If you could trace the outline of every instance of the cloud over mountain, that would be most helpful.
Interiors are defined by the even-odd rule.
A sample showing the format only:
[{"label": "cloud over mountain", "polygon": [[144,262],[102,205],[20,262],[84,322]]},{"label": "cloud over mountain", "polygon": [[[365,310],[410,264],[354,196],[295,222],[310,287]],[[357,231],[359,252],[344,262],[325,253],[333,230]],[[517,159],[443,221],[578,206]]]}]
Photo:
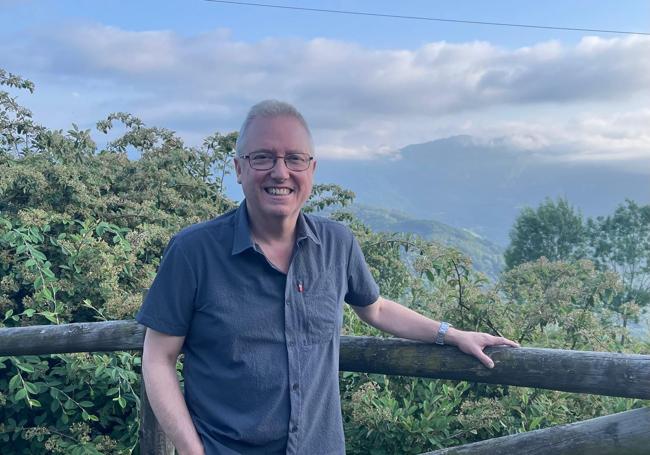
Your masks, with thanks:
[{"label": "cloud over mountain", "polygon": [[100,24],[77,24],[23,32],[9,43],[0,44],[0,58],[8,69],[36,79],[43,78],[70,84],[70,93],[111,93],[122,100],[123,108],[140,115],[149,123],[160,123],[184,131],[207,134],[217,129],[236,129],[247,107],[262,98],[275,97],[295,102],[312,122],[323,155],[362,157],[393,150],[407,144],[459,133],[494,136],[513,136],[535,148],[536,144],[559,146],[573,159],[617,160],[647,158],[650,154],[650,112],[644,107],[650,99],[650,39],[643,37],[609,38],[586,37],[573,47],[554,41],[516,49],[501,48],[486,42],[451,43],[434,41],[415,49],[369,49],[354,43],[325,39],[302,40],[269,38],[254,42],[236,41],[223,29],[189,37],[165,30],[131,31]]}]

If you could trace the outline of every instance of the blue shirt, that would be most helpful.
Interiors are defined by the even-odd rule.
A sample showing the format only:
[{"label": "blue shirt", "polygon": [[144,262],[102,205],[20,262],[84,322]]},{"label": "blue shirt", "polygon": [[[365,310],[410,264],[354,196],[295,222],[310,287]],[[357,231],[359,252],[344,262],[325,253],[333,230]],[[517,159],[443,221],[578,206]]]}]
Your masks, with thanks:
[{"label": "blue shirt", "polygon": [[196,428],[204,444],[207,455],[244,453],[259,454],[341,454],[345,452],[338,382],[339,336],[342,323],[342,302],[363,307],[378,300],[379,290],[368,269],[357,241],[346,226],[322,217],[300,214],[297,225],[296,243],[287,275],[274,267],[252,241],[245,202],[240,207],[213,220],[188,227],[172,238],[164,254],[158,273],[136,318],[143,325],[170,335],[186,337],[183,348],[184,360],[185,399]]}]

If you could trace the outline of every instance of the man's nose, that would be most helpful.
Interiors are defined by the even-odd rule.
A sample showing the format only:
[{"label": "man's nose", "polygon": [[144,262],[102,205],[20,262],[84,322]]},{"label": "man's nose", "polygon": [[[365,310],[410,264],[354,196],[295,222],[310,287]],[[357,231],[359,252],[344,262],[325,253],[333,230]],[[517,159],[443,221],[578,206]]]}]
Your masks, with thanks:
[{"label": "man's nose", "polygon": [[291,173],[287,167],[283,157],[278,157],[276,162],[274,166],[271,171],[271,177],[281,179],[287,179]]}]

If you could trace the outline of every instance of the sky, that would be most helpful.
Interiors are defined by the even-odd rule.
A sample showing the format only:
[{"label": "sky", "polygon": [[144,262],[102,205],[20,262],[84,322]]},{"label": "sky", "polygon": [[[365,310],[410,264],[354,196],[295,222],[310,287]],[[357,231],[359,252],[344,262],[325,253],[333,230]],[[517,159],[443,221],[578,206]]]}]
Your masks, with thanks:
[{"label": "sky", "polygon": [[[126,111],[139,117],[148,125],[174,129],[187,143],[197,145],[210,133],[238,130],[248,108],[262,99],[276,98],[292,102],[303,112],[312,129],[319,159],[393,159],[405,145],[463,134],[487,140],[500,138],[525,151],[554,150],[552,159],[594,161],[614,166],[633,166],[650,171],[650,36],[533,29],[344,15],[232,5],[202,0],[164,1],[58,1],[0,0],[0,67],[36,82],[36,94],[19,94],[19,101],[33,111],[37,121],[49,127],[67,129],[74,123],[89,129],[111,112]],[[464,20],[632,31],[650,33],[650,3],[646,0],[611,1],[550,0],[543,2],[499,1],[386,1],[268,0],[273,4]]]}]

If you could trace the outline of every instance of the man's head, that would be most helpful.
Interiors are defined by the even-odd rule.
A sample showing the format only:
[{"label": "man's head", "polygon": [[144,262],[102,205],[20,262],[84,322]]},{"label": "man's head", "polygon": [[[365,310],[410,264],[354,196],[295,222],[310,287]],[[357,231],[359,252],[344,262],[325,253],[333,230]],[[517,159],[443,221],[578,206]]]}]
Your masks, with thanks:
[{"label": "man's head", "polygon": [[245,156],[243,150],[245,149],[250,125],[255,119],[260,118],[285,117],[291,117],[295,119],[303,126],[309,137],[310,155],[314,157],[314,146],[310,130],[302,114],[292,105],[286,102],[273,99],[269,99],[260,102],[251,107],[240,129],[236,143],[236,154],[238,157]]},{"label": "man's head", "polygon": [[246,198],[249,214],[257,222],[265,222],[280,218],[295,219],[311,192],[316,163],[313,159],[313,143],[308,127],[303,117],[293,106],[280,101],[268,100],[257,104],[251,108],[242,126],[236,147],[237,151],[235,165],[238,180],[242,185]]}]

